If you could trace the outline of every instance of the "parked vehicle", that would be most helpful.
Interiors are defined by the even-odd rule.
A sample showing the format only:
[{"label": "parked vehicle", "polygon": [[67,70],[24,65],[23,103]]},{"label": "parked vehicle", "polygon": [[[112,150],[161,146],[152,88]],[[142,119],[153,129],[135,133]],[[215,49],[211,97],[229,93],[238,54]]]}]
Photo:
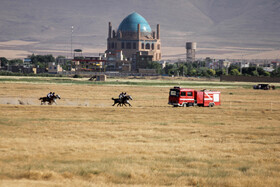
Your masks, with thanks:
[{"label": "parked vehicle", "polygon": [[220,97],[220,93],[219,91],[215,91],[205,90],[197,91],[193,89],[185,88],[175,87],[170,89],[169,96],[169,100],[168,104],[175,106],[173,107],[181,106],[185,107],[194,106],[204,106],[212,107],[216,105],[221,105]]},{"label": "parked vehicle", "polygon": [[273,89],[274,91],[275,87],[274,85],[264,84],[257,84],[259,85],[254,85],[253,88],[256,89],[268,90]]}]

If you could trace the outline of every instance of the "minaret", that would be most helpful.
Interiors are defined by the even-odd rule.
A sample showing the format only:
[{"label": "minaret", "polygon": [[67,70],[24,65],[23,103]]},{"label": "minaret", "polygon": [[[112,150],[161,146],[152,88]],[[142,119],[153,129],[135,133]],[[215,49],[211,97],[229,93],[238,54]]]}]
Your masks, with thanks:
[{"label": "minaret", "polygon": [[111,22],[109,22],[109,26],[108,37],[110,40],[112,37],[112,27]]},{"label": "minaret", "polygon": [[160,26],[161,25],[157,24],[157,39],[160,39]]},{"label": "minaret", "polygon": [[113,36],[111,37],[115,38],[116,37],[116,33],[114,29],[113,32]]}]

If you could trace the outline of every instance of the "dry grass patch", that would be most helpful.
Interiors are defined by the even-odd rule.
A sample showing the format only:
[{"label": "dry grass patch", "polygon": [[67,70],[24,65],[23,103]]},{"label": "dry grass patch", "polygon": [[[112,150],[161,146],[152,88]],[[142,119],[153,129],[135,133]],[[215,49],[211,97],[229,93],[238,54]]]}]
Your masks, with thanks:
[{"label": "dry grass patch", "polygon": [[[0,84],[0,98],[18,99],[20,96],[25,103],[27,98],[32,105],[0,104],[0,186],[94,186],[128,186],[132,185],[147,186],[165,186],[169,185],[180,186],[279,186],[280,180],[280,152],[279,145],[280,131],[279,120],[280,105],[272,104],[272,109],[270,103],[279,100],[280,90],[264,92],[246,89],[222,89],[222,105],[211,108],[196,107],[184,108],[174,108],[167,105],[168,93],[169,88],[141,87],[98,86],[33,84],[6,84]],[[126,91],[133,96],[132,107],[112,107],[111,97],[117,96],[121,91]],[[38,98],[52,90],[61,95],[62,99],[58,101],[58,106],[40,106]],[[78,106],[87,100],[88,106]],[[259,103],[257,98],[263,98]]]}]

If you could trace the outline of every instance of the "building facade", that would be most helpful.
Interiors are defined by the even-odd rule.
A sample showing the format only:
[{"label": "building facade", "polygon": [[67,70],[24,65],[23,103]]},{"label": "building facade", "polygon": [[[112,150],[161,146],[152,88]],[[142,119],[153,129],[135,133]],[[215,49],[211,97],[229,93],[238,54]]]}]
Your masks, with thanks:
[{"label": "building facade", "polygon": [[159,61],[161,58],[161,53],[160,30],[160,26],[161,25],[157,24],[157,32],[153,31],[147,21],[138,13],[134,12],[126,17],[119,26],[117,30],[113,30],[111,22],[109,22],[108,34],[107,43],[107,48],[106,52],[107,56],[112,56],[117,55],[121,52],[126,60],[132,61],[133,56],[135,56],[137,52],[142,51],[146,51],[153,55],[152,61]]},{"label": "building facade", "polygon": [[60,65],[55,63],[56,62],[49,62],[48,65],[48,73],[52,74],[56,74],[62,72],[63,71],[61,66]]}]

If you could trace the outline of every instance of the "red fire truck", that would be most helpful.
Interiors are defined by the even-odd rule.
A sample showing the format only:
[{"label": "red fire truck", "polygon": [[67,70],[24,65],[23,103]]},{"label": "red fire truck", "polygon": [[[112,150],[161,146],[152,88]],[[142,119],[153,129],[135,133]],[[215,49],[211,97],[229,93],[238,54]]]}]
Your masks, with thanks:
[{"label": "red fire truck", "polygon": [[175,87],[170,89],[169,98],[169,100],[168,104],[175,106],[173,107],[182,106],[186,107],[191,106],[207,106],[212,107],[216,105],[220,105],[221,104],[220,97],[220,92],[218,91],[213,91],[205,90],[197,91],[193,89]]}]

